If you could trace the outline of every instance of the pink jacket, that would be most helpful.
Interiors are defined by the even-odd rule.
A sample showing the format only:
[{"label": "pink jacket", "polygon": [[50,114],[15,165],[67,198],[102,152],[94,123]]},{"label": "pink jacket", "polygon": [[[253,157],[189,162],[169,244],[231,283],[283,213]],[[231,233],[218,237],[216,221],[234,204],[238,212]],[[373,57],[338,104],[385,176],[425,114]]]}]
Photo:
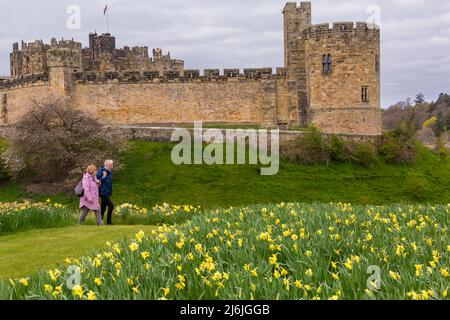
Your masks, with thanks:
[{"label": "pink jacket", "polygon": [[84,195],[80,198],[80,208],[86,207],[91,210],[100,210],[99,199],[99,185],[93,176],[85,172],[82,182],[84,191]]}]

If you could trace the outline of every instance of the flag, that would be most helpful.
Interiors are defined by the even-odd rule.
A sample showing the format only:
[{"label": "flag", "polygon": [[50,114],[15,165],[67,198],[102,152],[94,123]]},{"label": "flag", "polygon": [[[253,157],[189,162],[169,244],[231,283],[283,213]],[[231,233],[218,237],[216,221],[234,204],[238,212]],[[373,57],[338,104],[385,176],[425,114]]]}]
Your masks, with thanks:
[{"label": "flag", "polygon": [[104,9],[104,14],[105,16],[108,10],[108,5],[106,5]]}]

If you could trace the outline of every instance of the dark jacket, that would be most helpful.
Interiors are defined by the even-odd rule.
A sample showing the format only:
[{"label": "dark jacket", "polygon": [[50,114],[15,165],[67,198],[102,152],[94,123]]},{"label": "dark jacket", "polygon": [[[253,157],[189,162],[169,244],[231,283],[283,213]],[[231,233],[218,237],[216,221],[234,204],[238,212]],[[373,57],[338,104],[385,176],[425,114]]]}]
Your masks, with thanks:
[{"label": "dark jacket", "polygon": [[[108,170],[103,167],[101,167],[98,171],[97,175],[97,179],[100,180],[101,184],[100,189],[100,196],[112,196],[113,191],[112,182],[112,172]],[[103,172],[107,172],[107,176],[103,177]]]}]

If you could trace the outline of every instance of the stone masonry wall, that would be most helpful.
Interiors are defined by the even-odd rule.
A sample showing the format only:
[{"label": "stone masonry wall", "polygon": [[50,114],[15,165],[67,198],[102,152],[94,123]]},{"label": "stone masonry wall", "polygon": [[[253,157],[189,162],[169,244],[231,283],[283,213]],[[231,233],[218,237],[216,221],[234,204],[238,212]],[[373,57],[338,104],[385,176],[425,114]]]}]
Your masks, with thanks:
[{"label": "stone masonry wall", "polygon": [[[371,134],[381,134],[380,81],[380,34],[378,28],[369,26],[365,23],[357,23],[356,28],[352,22],[348,23],[334,23],[332,29],[328,24],[314,25],[306,29],[300,41],[304,42],[307,60],[306,83],[308,91],[308,122],[319,127],[325,132]],[[332,66],[330,72],[323,72],[323,55],[331,55]],[[368,101],[362,101],[362,87],[368,87]]]},{"label": "stone masonry wall", "polygon": [[203,82],[125,83],[113,82],[102,84],[75,84],[73,91],[73,103],[75,107],[93,116],[111,124],[123,125],[165,123],[192,123],[196,120],[211,123],[264,123],[270,126],[275,126],[275,115],[277,95],[276,80],[248,80],[234,80]]},{"label": "stone masonry wall", "polygon": [[48,82],[42,82],[31,85],[12,88],[8,90],[0,90],[0,125],[5,125],[14,123],[23,116],[26,112],[31,107],[33,99],[37,101],[45,100],[51,98],[54,92],[53,89]]}]

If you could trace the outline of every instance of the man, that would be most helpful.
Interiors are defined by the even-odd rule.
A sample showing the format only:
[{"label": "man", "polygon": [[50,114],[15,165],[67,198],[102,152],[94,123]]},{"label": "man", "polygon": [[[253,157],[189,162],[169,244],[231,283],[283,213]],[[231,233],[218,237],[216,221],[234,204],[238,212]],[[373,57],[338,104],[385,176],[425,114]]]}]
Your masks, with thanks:
[{"label": "man", "polygon": [[114,205],[110,198],[113,192],[112,183],[112,171],[115,163],[111,160],[106,160],[103,167],[101,167],[97,173],[97,178],[101,183],[100,189],[101,205],[101,215],[104,220],[104,215],[108,207],[107,220],[106,225],[112,225],[112,216],[114,208]]}]

